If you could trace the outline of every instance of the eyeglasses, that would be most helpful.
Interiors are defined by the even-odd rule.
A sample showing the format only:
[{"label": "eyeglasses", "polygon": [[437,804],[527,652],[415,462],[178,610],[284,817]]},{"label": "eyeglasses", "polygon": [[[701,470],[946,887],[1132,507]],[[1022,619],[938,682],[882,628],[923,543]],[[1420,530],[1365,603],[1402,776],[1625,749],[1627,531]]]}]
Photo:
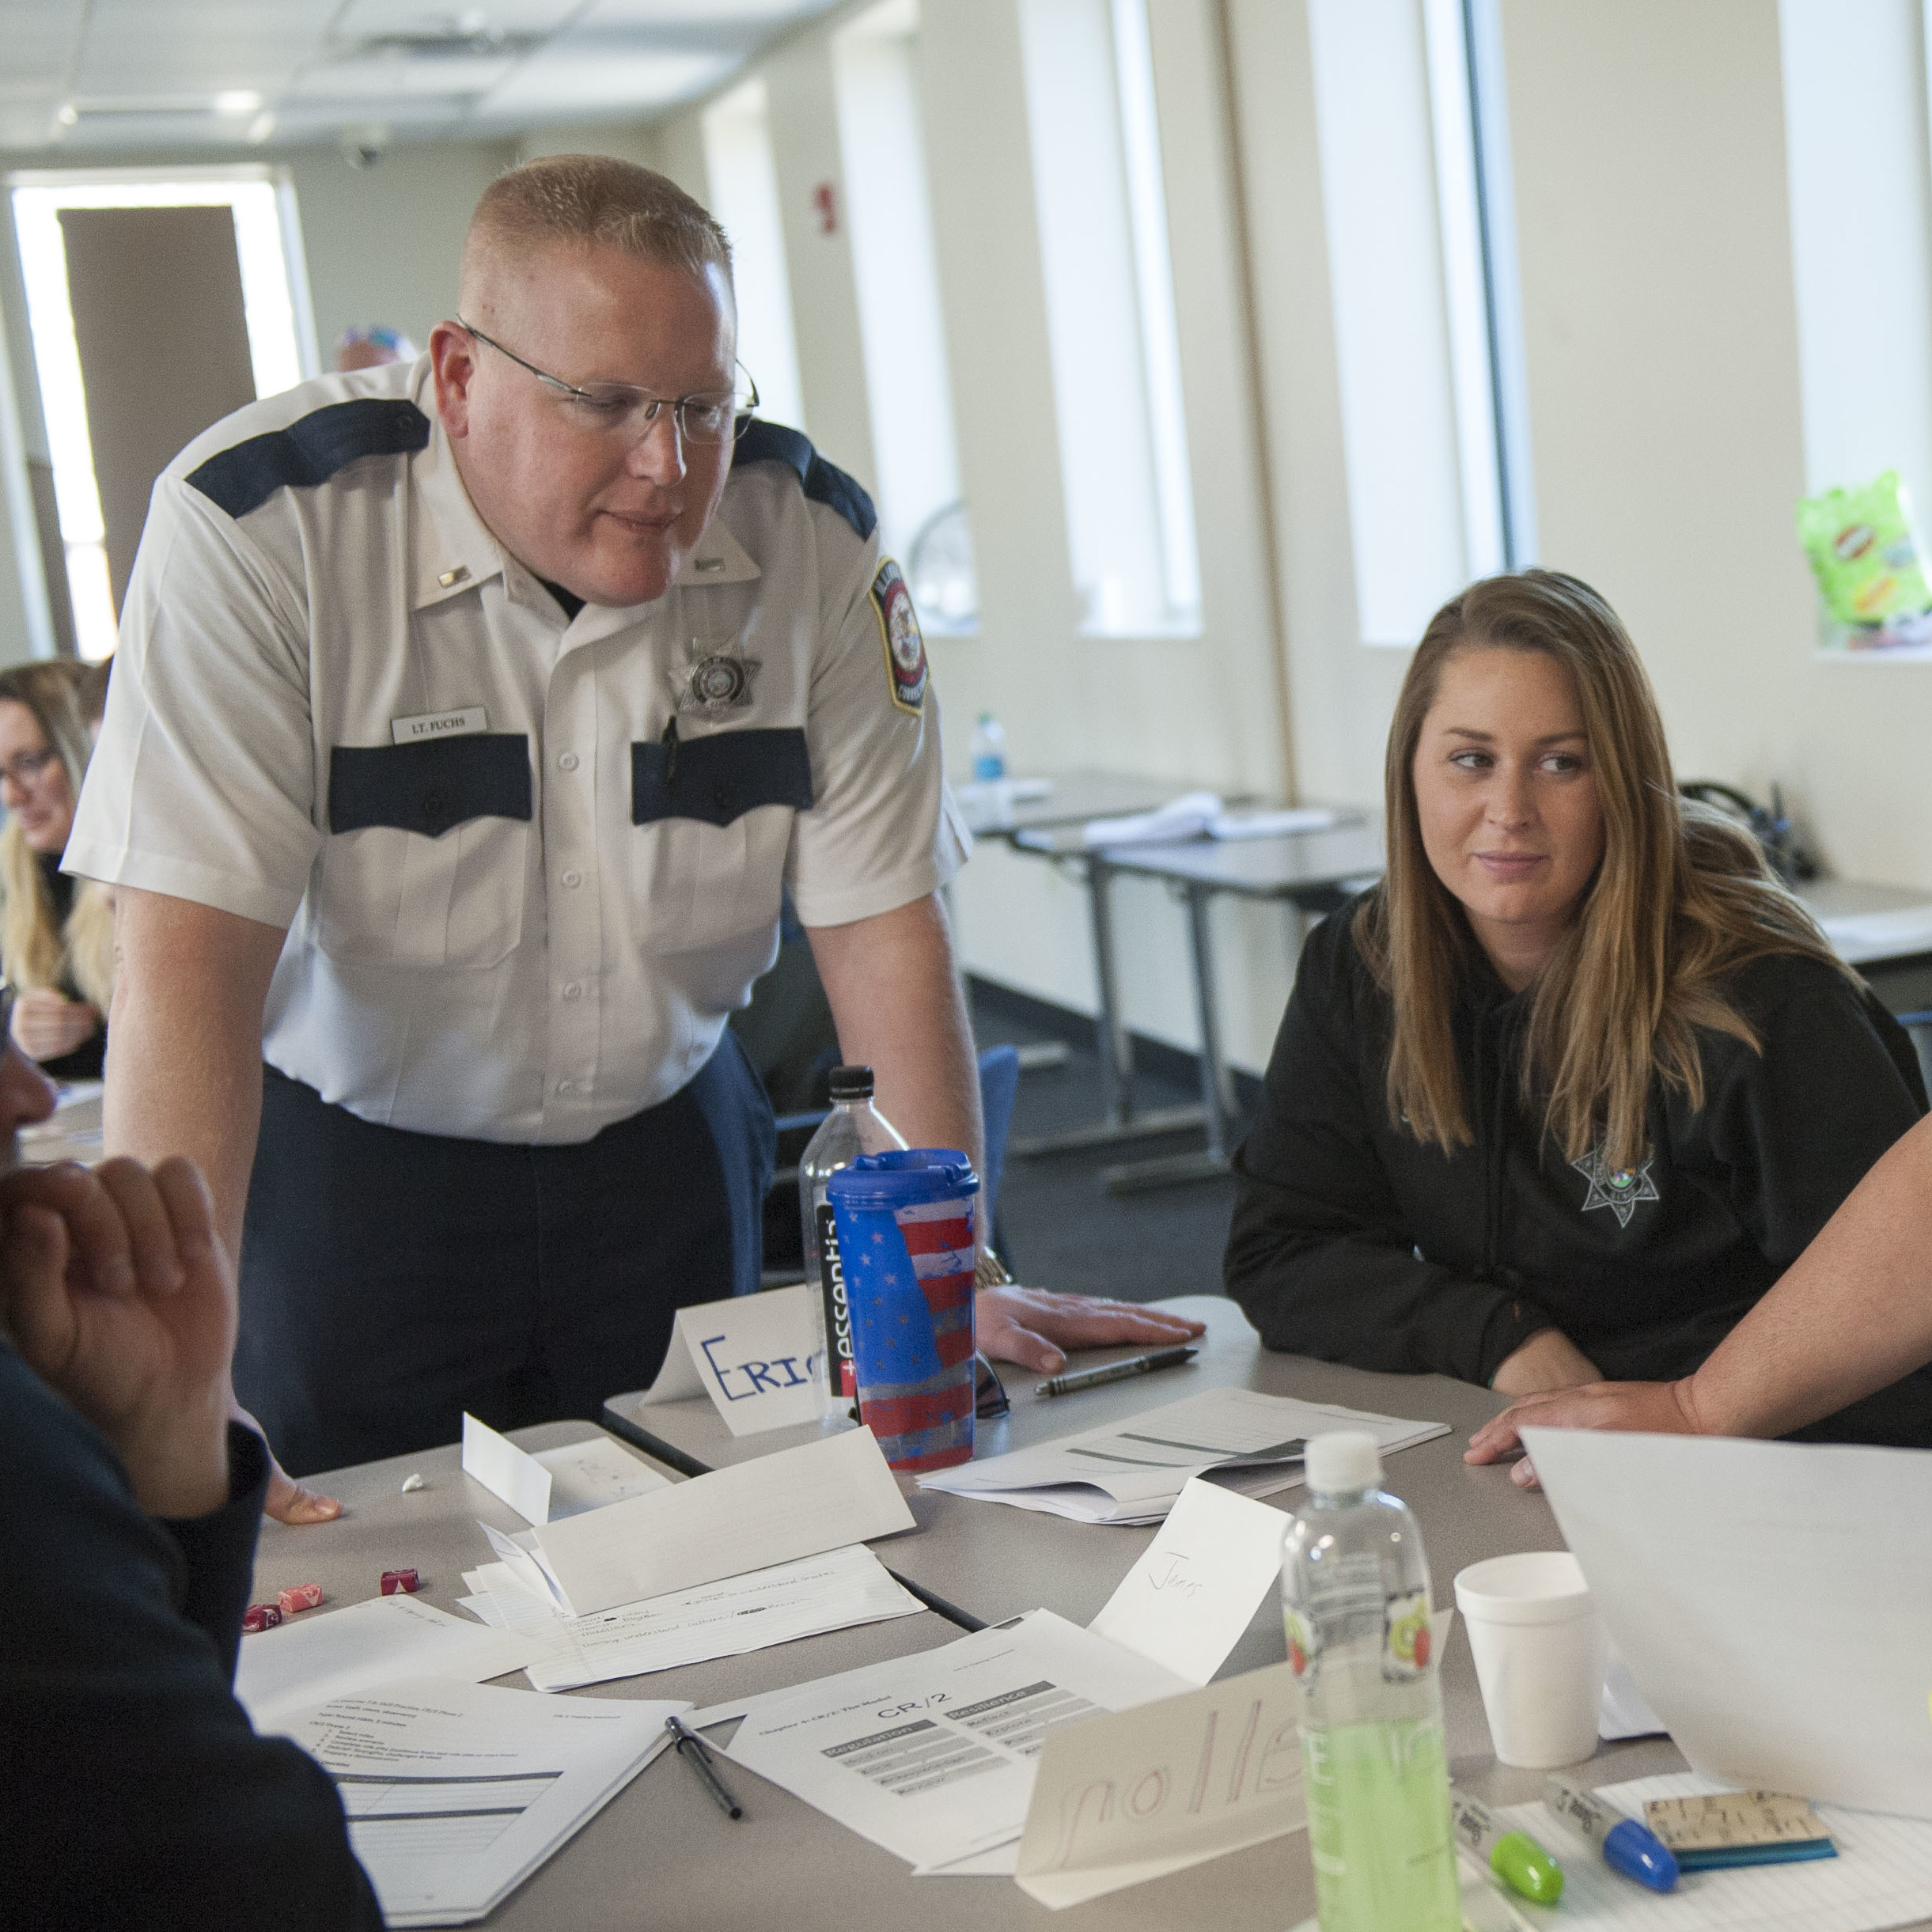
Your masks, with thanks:
[{"label": "eyeglasses", "polygon": [[661,411],[669,409],[680,438],[694,445],[715,445],[736,439],[760,400],[754,379],[737,364],[744,381],[730,392],[696,394],[676,399],[661,397],[635,385],[612,381],[575,385],[543,370],[457,316],[458,324],[475,339],[528,371],[563,400],[586,427],[615,435],[646,432],[657,422]]},{"label": "eyeglasses", "polygon": [[29,786],[59,755],[55,749],[49,746],[36,752],[19,753],[0,764],[0,778],[22,789]]}]

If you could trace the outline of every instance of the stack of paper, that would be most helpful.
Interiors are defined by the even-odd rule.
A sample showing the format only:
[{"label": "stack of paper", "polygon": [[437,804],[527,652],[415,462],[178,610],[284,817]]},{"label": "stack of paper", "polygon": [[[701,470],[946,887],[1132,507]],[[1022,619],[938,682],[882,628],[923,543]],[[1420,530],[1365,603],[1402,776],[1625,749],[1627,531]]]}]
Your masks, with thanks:
[{"label": "stack of paper", "polygon": [[259,1730],[278,1729],[286,1714],[406,1675],[473,1684],[522,1668],[539,1646],[515,1631],[480,1630],[411,1596],[377,1597],[339,1611],[305,1613],[276,1628],[249,1635],[241,1642],[234,1693]]},{"label": "stack of paper", "polygon": [[466,1413],[463,1418],[462,1464],[464,1472],[533,1525],[559,1521],[669,1486],[669,1480],[606,1435],[532,1454]]},{"label": "stack of paper", "polygon": [[400,1680],[361,1695],[335,1697],[292,1718],[286,1732],[331,1774],[343,1804],[352,1847],[369,1877],[389,1926],[449,1926],[480,1919],[575,1833],[667,1744],[665,1717],[689,1710],[688,1703],[536,1699],[527,1694],[424,1680]]},{"label": "stack of paper", "polygon": [[862,1547],[851,1547],[576,1618],[563,1617],[547,1592],[539,1596],[510,1565],[499,1561],[464,1574],[472,1596],[460,1601],[484,1623],[515,1633],[536,1647],[525,1669],[536,1689],[551,1692],[744,1653],[826,1632],[919,1613],[924,1608]]},{"label": "stack of paper", "polygon": [[1189,1476],[1199,1476],[1256,1498],[1301,1483],[1301,1452],[1306,1438],[1324,1431],[1354,1427],[1373,1433],[1385,1454],[1448,1434],[1446,1425],[1407,1420],[1232,1388],[1204,1392],[1127,1421],[918,1478],[922,1487],[1087,1521],[1139,1525],[1162,1520]]}]

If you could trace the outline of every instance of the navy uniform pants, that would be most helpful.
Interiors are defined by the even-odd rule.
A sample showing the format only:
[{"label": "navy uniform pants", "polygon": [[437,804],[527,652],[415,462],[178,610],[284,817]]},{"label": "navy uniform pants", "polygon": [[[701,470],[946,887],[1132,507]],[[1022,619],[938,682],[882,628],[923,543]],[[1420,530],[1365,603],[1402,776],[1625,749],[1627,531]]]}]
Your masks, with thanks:
[{"label": "navy uniform pants", "polygon": [[456,1441],[465,1409],[500,1430],[566,1417],[595,1419],[607,1396],[649,1385],[662,1365],[676,1308],[755,1291],[760,1285],[762,1204],[775,1161],[771,1112],[756,1077],[729,1030],[706,1067],[679,1093],[576,1146],[521,1146],[415,1133],[367,1123],[271,1068],[265,1068],[262,1128],[246,1210],[234,1384],[288,1472],[303,1476]]}]

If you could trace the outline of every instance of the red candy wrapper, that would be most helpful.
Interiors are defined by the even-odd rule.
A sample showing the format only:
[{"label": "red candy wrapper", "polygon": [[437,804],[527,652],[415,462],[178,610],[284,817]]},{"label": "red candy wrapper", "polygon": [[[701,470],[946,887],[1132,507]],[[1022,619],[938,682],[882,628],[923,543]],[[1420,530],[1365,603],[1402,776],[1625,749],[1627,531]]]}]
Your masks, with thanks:
[{"label": "red candy wrapper", "polygon": [[256,1633],[279,1625],[283,1620],[282,1610],[275,1605],[263,1604],[250,1606],[244,1613],[242,1626],[244,1633]]},{"label": "red candy wrapper", "polygon": [[383,1571],[381,1580],[381,1593],[384,1596],[401,1593],[414,1594],[420,1589],[419,1570],[413,1567]]},{"label": "red candy wrapper", "polygon": [[278,1591],[278,1600],[282,1613],[287,1616],[317,1607],[321,1603],[323,1593],[319,1584],[308,1583]]}]

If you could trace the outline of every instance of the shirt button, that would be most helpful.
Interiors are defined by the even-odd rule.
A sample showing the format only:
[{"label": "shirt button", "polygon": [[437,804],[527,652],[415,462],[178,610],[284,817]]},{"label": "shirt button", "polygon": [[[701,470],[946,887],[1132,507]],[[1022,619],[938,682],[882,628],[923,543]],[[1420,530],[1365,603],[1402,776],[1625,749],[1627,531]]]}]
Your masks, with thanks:
[{"label": "shirt button", "polygon": [[579,760],[577,754],[566,751],[559,756],[558,763],[560,769],[567,772],[574,771],[578,767]]},{"label": "shirt button", "polygon": [[583,989],[580,983],[573,982],[567,984],[563,988],[563,998],[567,1001],[575,1001],[581,998]]},{"label": "shirt button", "polygon": [[581,870],[572,869],[565,872],[563,876],[563,882],[566,887],[573,889],[581,887],[583,882],[584,875]]}]

